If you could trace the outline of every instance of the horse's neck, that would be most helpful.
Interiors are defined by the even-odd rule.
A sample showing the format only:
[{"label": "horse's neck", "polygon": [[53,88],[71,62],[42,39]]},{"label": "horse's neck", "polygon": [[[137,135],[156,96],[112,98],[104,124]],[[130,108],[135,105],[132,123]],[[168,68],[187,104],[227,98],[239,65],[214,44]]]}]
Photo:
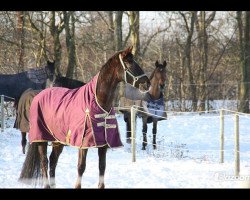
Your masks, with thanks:
[{"label": "horse's neck", "polygon": [[154,78],[152,79],[151,80],[151,86],[149,91],[149,95],[150,94],[152,99],[155,100],[159,99],[160,97],[161,92],[160,87],[157,80]]},{"label": "horse's neck", "polygon": [[96,93],[97,99],[100,106],[108,112],[109,112],[112,107],[112,104],[115,96],[115,92],[119,82],[120,82],[117,77],[114,69],[110,67],[107,67],[107,68],[101,71],[100,72],[97,82]]}]

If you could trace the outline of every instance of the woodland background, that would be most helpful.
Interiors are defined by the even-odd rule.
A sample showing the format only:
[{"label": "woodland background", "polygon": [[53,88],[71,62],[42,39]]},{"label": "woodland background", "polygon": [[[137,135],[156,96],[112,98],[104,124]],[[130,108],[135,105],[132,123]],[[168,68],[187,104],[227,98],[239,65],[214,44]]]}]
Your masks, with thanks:
[{"label": "woodland background", "polygon": [[[182,111],[204,111],[211,100],[236,100],[238,111],[249,113],[250,51],[250,11],[134,11],[0,11],[0,74],[12,74],[34,68],[44,66],[48,60],[55,61],[57,72],[65,76],[87,82],[99,71],[102,66],[115,52],[133,45],[135,58],[149,76],[153,72],[155,60],[160,62],[167,61],[167,82],[164,93],[165,101],[179,101],[178,109]],[[118,105],[120,96],[124,94],[124,84],[120,84],[115,104]],[[186,101],[191,102],[187,107]]]}]

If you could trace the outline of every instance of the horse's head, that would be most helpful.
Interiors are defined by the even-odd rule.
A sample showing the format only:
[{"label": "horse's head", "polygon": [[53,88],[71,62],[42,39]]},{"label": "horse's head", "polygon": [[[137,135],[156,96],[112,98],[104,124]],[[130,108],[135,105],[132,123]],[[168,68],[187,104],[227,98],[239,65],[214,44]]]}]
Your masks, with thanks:
[{"label": "horse's head", "polygon": [[120,52],[119,55],[119,60],[123,70],[121,70],[123,74],[123,75],[120,76],[123,77],[122,80],[136,88],[137,88],[142,92],[147,92],[149,89],[150,85],[150,81],[149,79],[144,72],[137,62],[135,61],[132,52],[132,48],[134,47],[130,47],[125,50]]},{"label": "horse's head", "polygon": [[55,71],[55,62],[50,62],[48,59],[45,69],[47,76],[46,87],[52,87],[55,79],[56,78]]},{"label": "horse's head", "polygon": [[166,66],[167,64],[165,60],[163,63],[164,64],[160,64],[158,61],[158,59],[155,63],[156,68],[155,69],[151,77],[150,76],[150,81],[154,76],[156,80],[157,80],[160,87],[162,90],[165,86],[165,83],[167,78],[166,71]]}]

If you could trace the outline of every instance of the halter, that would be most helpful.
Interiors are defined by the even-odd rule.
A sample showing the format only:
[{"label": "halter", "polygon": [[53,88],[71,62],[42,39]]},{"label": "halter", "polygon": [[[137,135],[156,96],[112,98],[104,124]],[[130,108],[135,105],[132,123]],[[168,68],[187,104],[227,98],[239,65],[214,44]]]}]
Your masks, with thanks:
[{"label": "halter", "polygon": [[[147,77],[145,73],[141,75],[137,76],[135,76],[130,72],[128,68],[126,68],[124,63],[121,57],[121,54],[119,54],[119,58],[124,70],[124,78],[125,82],[133,86],[134,88],[136,83],[136,82],[142,77],[146,76]],[[133,84],[127,82],[127,76],[125,75],[129,74],[133,79]]]}]

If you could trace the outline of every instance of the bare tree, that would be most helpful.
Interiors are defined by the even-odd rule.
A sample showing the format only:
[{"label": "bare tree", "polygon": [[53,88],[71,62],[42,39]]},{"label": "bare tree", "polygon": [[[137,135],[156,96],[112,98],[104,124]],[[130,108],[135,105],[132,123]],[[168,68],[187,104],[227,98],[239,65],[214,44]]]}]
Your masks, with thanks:
[{"label": "bare tree", "polygon": [[64,18],[65,30],[66,43],[68,58],[68,65],[67,69],[66,76],[70,78],[77,78],[77,74],[76,71],[77,67],[76,56],[75,37],[75,22],[76,22],[75,18],[74,11],[63,11]]},{"label": "bare tree", "polygon": [[[62,16],[62,12],[51,11],[50,14],[50,31],[53,38],[54,50],[54,56],[55,66],[57,73],[61,73],[60,72],[59,68],[60,69],[62,54],[62,48],[60,40],[60,35],[65,27],[64,21]],[[59,20],[56,20],[56,12],[59,15],[59,17],[58,15]],[[58,23],[56,22],[58,21]]]},{"label": "bare tree", "polygon": [[139,32],[140,28],[139,24],[140,18],[139,11],[129,11],[129,22],[131,29],[131,40],[133,47],[133,53],[136,59],[138,60],[140,57],[140,39]]},{"label": "bare tree", "polygon": [[250,40],[249,36],[250,30],[250,12],[246,11],[242,13],[242,11],[237,11],[237,15],[236,17],[238,25],[239,35],[240,56],[240,62],[241,62],[240,66],[241,78],[239,94],[239,98],[240,104],[238,110],[241,112],[249,113],[249,93],[250,73]]},{"label": "bare tree", "polygon": [[19,63],[18,61],[19,70],[22,71],[24,70],[24,55],[25,51],[24,44],[24,36],[25,32],[24,28],[25,24],[25,11],[17,11],[17,22],[18,20],[17,27],[17,32],[19,43]]},{"label": "bare tree", "polygon": [[206,92],[206,80],[208,64],[208,41],[207,28],[211,23],[214,19],[216,13],[215,11],[210,14],[206,20],[206,12],[204,11],[200,11],[200,16],[196,18],[199,20],[196,20],[196,27],[198,34],[198,44],[200,57],[199,70],[199,96],[200,103],[199,108],[200,111],[204,111],[205,110]]},{"label": "bare tree", "polygon": [[[197,108],[197,101],[196,86],[194,82],[193,72],[191,64],[191,53],[192,39],[194,31],[194,26],[197,19],[197,11],[193,11],[189,14],[191,14],[190,24],[188,24],[188,20],[185,14],[181,12],[180,13],[185,23],[185,26],[188,34],[186,39],[186,43],[185,43],[183,60],[182,62],[184,66],[184,69],[182,69],[187,71],[190,94],[191,93],[192,104],[192,108],[195,112]],[[182,72],[182,79],[184,79],[184,72]],[[182,87],[182,88],[185,87],[182,84]],[[183,81],[180,83],[183,84]],[[181,93],[184,93],[183,89],[182,90],[183,92]]]}]

